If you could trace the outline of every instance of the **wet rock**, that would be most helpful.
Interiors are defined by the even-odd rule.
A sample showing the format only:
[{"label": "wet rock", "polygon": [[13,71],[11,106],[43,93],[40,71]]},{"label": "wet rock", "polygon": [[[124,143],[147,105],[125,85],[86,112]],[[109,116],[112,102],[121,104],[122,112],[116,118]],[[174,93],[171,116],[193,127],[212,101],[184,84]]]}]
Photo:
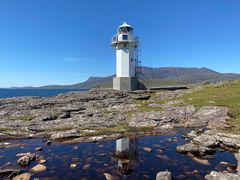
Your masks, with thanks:
[{"label": "wet rock", "polygon": [[77,167],[77,164],[73,163],[70,165],[71,170],[72,169],[73,169]]},{"label": "wet rock", "polygon": [[177,151],[183,153],[190,152],[194,154],[202,154],[200,155],[210,154],[214,152],[216,148],[222,147],[220,148],[224,149],[228,149],[231,151],[235,151],[239,149],[240,147],[240,135],[236,135],[224,133],[219,133],[215,130],[209,130],[194,138],[193,139],[190,143],[183,145],[177,147]]},{"label": "wet rock", "polygon": [[46,160],[44,159],[42,159],[38,161],[41,165],[42,164],[46,163]]},{"label": "wet rock", "polygon": [[145,147],[143,148],[144,150],[145,151],[149,153],[152,152],[152,149],[148,147]]},{"label": "wet rock", "polygon": [[30,169],[30,171],[36,173],[46,171],[47,167],[41,164],[39,164]]},{"label": "wet rock", "polygon": [[192,143],[188,143],[186,144],[177,146],[176,151],[180,153],[183,153],[187,154],[189,152],[193,154],[198,154],[203,155],[208,153],[212,154],[211,153],[215,152],[215,150],[210,148],[198,145]]},{"label": "wet rock", "polygon": [[187,134],[187,137],[192,138],[196,138],[198,136],[196,131],[194,131],[192,130],[191,132]]},{"label": "wet rock", "polygon": [[[8,142],[3,142],[5,143],[0,143],[0,148],[11,148],[20,147],[24,147],[28,145],[25,144],[17,144],[19,143],[14,144],[16,143],[12,144]],[[0,132],[0,140],[2,136]]]},{"label": "wet rock", "polygon": [[201,159],[196,157],[191,158],[196,162],[203,165],[207,165],[210,166],[210,165],[209,161],[205,159]]},{"label": "wet rock", "polygon": [[46,143],[46,145],[50,146],[51,145],[51,141],[48,140]]},{"label": "wet rock", "polygon": [[239,180],[239,176],[237,174],[229,173],[224,173],[220,172],[212,171],[210,174],[205,176],[206,180]]},{"label": "wet rock", "polygon": [[30,180],[30,179],[32,175],[31,173],[25,173],[21,174],[12,178],[12,180]]},{"label": "wet rock", "polygon": [[27,166],[31,163],[30,162],[36,159],[36,154],[28,153],[23,153],[21,154],[17,154],[17,156],[23,156],[21,157],[17,160],[17,163],[22,166]]},{"label": "wet rock", "polygon": [[6,176],[11,177],[15,176],[21,173],[23,171],[21,169],[13,168],[0,168],[0,178],[2,176]]},{"label": "wet rock", "polygon": [[91,166],[91,164],[86,164],[83,166],[83,170],[88,170]]},{"label": "wet rock", "polygon": [[156,177],[156,180],[172,180],[171,173],[168,171],[161,171],[160,173],[159,171]]},{"label": "wet rock", "polygon": [[106,179],[107,180],[119,180],[120,178],[119,177],[108,173],[104,173],[104,175]]},{"label": "wet rock", "polygon": [[42,151],[44,149],[42,147],[39,147],[35,148],[35,151]]},{"label": "wet rock", "polygon": [[74,150],[78,150],[78,146],[74,146],[73,149]]}]

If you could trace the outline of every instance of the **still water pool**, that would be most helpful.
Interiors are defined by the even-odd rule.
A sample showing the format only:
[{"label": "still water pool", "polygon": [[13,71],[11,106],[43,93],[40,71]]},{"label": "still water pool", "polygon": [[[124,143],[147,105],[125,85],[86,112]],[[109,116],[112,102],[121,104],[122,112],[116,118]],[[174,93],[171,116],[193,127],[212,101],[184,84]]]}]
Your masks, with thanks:
[{"label": "still water pool", "polygon": [[[223,161],[233,164],[237,163],[234,155],[228,152],[222,152],[218,151],[208,160],[211,165],[204,165],[194,161],[191,157],[177,153],[176,148],[177,145],[185,143],[185,141],[180,132],[176,132],[175,134],[155,136],[135,137],[128,137],[120,139],[116,141],[109,141],[94,143],[64,144],[53,142],[49,147],[46,143],[44,139],[32,139],[8,141],[12,144],[19,144],[19,147],[5,148],[0,148],[0,167],[6,166],[11,167],[19,167],[16,162],[18,158],[15,154],[30,152],[36,152],[35,147],[43,147],[43,151],[37,153],[43,156],[46,161],[45,165],[48,169],[44,172],[33,174],[32,179],[36,178],[43,179],[74,179],[105,179],[104,173],[109,173],[121,179],[155,179],[158,172],[168,170],[172,173],[173,179],[204,179],[204,176],[216,168],[219,163]],[[115,153],[125,151],[126,156],[121,158],[116,158]],[[29,167],[22,169],[26,172],[38,163],[33,161]],[[148,147],[152,149],[152,152],[146,152],[143,147]],[[76,164],[76,168],[70,168],[70,164]]]}]

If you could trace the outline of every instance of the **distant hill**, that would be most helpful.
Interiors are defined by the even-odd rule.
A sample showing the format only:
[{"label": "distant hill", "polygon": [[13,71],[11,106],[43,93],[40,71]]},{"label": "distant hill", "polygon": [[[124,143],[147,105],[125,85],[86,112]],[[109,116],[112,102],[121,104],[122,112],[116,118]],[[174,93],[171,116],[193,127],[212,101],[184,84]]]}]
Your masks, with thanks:
[{"label": "distant hill", "polygon": [[94,87],[107,86],[111,86],[112,82],[112,78],[115,76],[110,76],[106,77],[91,77],[87,80],[81,83],[79,83],[71,85],[52,85],[39,87],[42,89],[63,89],[61,88],[68,89],[89,89]]},{"label": "distant hill", "polygon": [[140,79],[144,79],[148,82],[150,86],[155,86],[172,84],[176,85],[177,84],[190,84],[195,83],[212,82],[216,82],[226,80],[231,80],[240,79],[240,74],[222,73],[217,72],[213,70],[204,67],[202,68],[196,68],[168,67],[156,68],[142,67],[141,70]]},{"label": "distant hill", "polygon": [[[178,85],[198,83],[211,82],[216,82],[226,80],[233,80],[240,79],[240,74],[222,73],[217,72],[213,70],[204,67],[202,68],[194,68],[172,67],[166,67],[156,68],[146,67],[142,67],[141,72],[139,76],[142,81],[147,85],[153,87],[157,86],[174,85]],[[40,87],[38,88],[45,89],[63,89],[61,88],[70,89],[88,89],[94,87],[112,87],[112,79],[114,75],[106,77],[91,77],[87,80],[81,83],[70,85],[53,85]]]}]

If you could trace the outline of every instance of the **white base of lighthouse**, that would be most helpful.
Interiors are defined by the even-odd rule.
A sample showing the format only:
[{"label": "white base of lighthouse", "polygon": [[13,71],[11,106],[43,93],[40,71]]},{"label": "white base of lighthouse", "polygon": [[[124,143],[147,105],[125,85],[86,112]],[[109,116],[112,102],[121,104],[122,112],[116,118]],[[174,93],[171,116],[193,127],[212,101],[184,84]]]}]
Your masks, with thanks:
[{"label": "white base of lighthouse", "polygon": [[113,80],[113,89],[118,90],[127,91],[131,91],[138,90],[139,84],[138,79],[135,77],[114,77]]}]

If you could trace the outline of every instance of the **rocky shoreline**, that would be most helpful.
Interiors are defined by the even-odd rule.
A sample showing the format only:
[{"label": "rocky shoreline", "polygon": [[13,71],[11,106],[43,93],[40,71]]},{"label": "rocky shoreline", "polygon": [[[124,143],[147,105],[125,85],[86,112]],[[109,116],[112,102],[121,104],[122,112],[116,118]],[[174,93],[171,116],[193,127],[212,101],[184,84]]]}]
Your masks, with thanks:
[{"label": "rocky shoreline", "polygon": [[[162,91],[148,91],[122,92],[109,89],[93,89],[89,91],[82,93],[77,92],[62,94],[52,97],[42,98],[44,97],[18,97],[14,98],[0,99],[0,140],[23,138],[47,138],[53,140],[59,140],[66,143],[93,142],[112,139],[117,139],[129,133],[142,135],[146,133],[157,134],[172,131],[176,128],[193,128],[198,129],[186,135],[188,143],[177,147],[177,152],[182,153],[198,158],[204,159],[208,155],[213,154],[217,148],[236,153],[240,150],[240,135],[219,132],[219,129],[226,129],[232,127],[226,122],[229,119],[227,107],[212,106],[205,106],[198,108],[192,105],[186,104],[179,99],[184,93],[188,93],[192,90]],[[214,172],[206,177],[206,179],[214,179],[216,173]],[[229,172],[229,177],[234,176]]]},{"label": "rocky shoreline", "polygon": [[[142,130],[146,129],[153,130],[163,130],[181,127],[205,127],[213,129],[228,127],[226,120],[229,119],[228,114],[228,108],[224,107],[210,106],[206,106],[199,109],[191,105],[184,105],[177,101],[166,101],[170,98],[180,96],[185,92],[181,90],[169,92],[142,91],[134,92],[121,92],[108,89],[93,89],[88,92],[82,93],[71,93],[61,94],[57,96],[45,98],[41,97],[20,97],[4,99],[0,99],[0,135],[1,139],[28,138],[34,138],[45,137],[55,139],[77,138],[99,134],[105,134],[99,131],[111,132],[112,127],[117,127],[116,133],[123,133],[128,129]],[[142,104],[147,101],[151,103],[147,105]],[[117,132],[121,126],[123,131]],[[157,103],[162,100],[165,103]]]}]

